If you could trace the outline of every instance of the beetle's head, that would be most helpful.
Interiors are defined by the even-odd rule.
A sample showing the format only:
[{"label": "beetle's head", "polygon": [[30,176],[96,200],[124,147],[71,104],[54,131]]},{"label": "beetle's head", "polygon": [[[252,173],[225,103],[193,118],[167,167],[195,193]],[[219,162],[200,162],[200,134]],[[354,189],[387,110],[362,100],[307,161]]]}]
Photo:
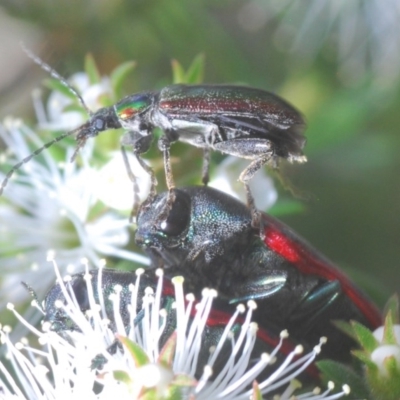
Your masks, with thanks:
[{"label": "beetle's head", "polygon": [[237,200],[224,193],[208,187],[189,187],[174,190],[174,200],[170,210],[166,213],[166,204],[168,197],[168,192],[158,195],[144,203],[139,211],[137,218],[138,229],[136,235],[136,242],[148,252],[151,257],[163,259],[165,266],[201,266],[205,263],[210,265],[215,261],[219,263],[220,257],[230,257],[244,245],[248,242],[248,237],[254,233],[251,223],[251,215],[249,209]]},{"label": "beetle's head", "polygon": [[89,138],[97,136],[101,132],[110,129],[116,129],[122,127],[115,112],[114,107],[106,107],[100,109],[91,115],[90,119],[79,128],[76,138],[78,143],[84,142]]},{"label": "beetle's head", "polygon": [[137,216],[137,223],[138,227],[135,238],[136,243],[146,250],[153,256],[157,255],[162,258],[167,266],[180,264],[180,260],[184,259],[190,251],[190,238],[192,210],[192,204],[190,196],[182,190],[174,189],[174,200],[170,209],[167,213],[166,210],[169,193],[166,192],[156,196],[143,204],[140,209]]}]

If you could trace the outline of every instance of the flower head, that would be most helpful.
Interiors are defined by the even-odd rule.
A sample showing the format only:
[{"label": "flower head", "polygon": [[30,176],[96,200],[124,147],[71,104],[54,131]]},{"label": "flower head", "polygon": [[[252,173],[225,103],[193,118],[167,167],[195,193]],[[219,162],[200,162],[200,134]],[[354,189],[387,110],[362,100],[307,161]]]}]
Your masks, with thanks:
[{"label": "flower head", "polygon": [[[70,162],[73,151],[60,142],[48,151],[41,151],[37,158],[37,149],[47,149],[39,135],[18,119],[7,118],[0,126],[0,139],[8,149],[1,158],[0,180],[11,178],[0,199],[0,255],[2,259],[2,273],[0,305],[8,301],[19,302],[26,293],[19,282],[39,279],[42,283],[37,295],[44,296],[53,279],[47,272],[46,259],[48,252],[56,253],[60,268],[65,271],[73,272],[75,260],[85,257],[95,264],[99,263],[101,258],[111,256],[114,260],[123,259],[147,265],[147,258],[128,250],[127,245],[130,238],[128,214],[133,205],[134,196],[133,185],[124,168],[121,153],[111,152],[97,160],[93,140],[87,142],[80,152],[79,162]],[[60,82],[52,82],[56,88],[50,95],[46,108],[35,90],[34,94],[34,105],[40,129],[50,129],[55,138],[59,134],[58,130],[72,130],[84,122],[88,117],[73,93]],[[114,97],[111,79],[100,77],[95,69],[94,63],[90,63],[91,71],[77,73],[69,81],[86,104],[88,109],[94,111],[103,106]],[[141,187],[141,201],[147,196],[146,188],[150,186],[148,174],[135,165]],[[6,165],[9,169],[18,162],[21,167],[11,176],[7,175]],[[117,182],[109,177],[112,172],[120,177]],[[38,63],[42,62],[27,50],[28,55]],[[116,203],[115,199],[124,199],[123,203]],[[135,158],[130,156],[130,162],[135,162]],[[120,84],[114,79],[114,86]],[[121,216],[119,210],[125,211]]]},{"label": "flower head", "polygon": [[[185,297],[182,284],[184,278],[178,277],[173,279],[175,301],[170,309],[164,309],[164,283],[162,271],[157,271],[154,281],[149,280],[149,274],[141,270],[128,276],[134,283],[127,288],[117,284],[111,292],[103,290],[109,275],[104,269],[79,275],[86,283],[86,288],[74,286],[75,276],[64,281],[59,277],[57,285],[53,289],[58,295],[49,294],[45,301],[44,308],[47,320],[52,313],[52,322],[43,323],[43,332],[31,326],[10,306],[14,313],[38,338],[43,347],[39,349],[31,347],[25,340],[13,345],[9,338],[9,329],[3,326],[1,338],[7,349],[9,360],[16,374],[14,379],[4,364],[0,364],[2,394],[5,399],[38,399],[69,398],[106,399],[117,396],[122,399],[178,398],[183,399],[248,399],[250,395],[266,394],[281,388],[282,394],[281,399],[288,399],[298,385],[289,382],[313,362],[319,351],[319,345],[313,351],[294,361],[295,356],[301,354],[301,346],[297,346],[285,359],[283,363],[273,368],[271,374],[257,383],[251,390],[251,384],[266,367],[270,366],[286,335],[282,335],[279,343],[270,355],[260,353],[259,360],[253,364],[249,357],[254,346],[256,327],[251,321],[252,305],[248,308],[238,336],[231,334],[231,330],[239,314],[244,312],[241,306],[233,316],[219,338],[200,376],[195,376],[198,368],[200,349],[208,319],[216,294],[215,290],[204,290],[202,299],[197,303],[191,294]],[[304,394],[302,399],[336,399],[349,392],[346,386],[340,394],[330,394],[332,388],[331,384],[326,392]],[[221,350],[226,341],[233,350],[225,362],[225,366],[215,377],[212,372],[215,361],[224,356]],[[55,331],[54,319],[64,323],[72,320],[76,329]],[[83,300],[88,307],[84,315],[81,308]],[[108,304],[112,304],[112,314],[108,314]],[[171,334],[171,321],[176,322]],[[128,291],[131,301],[125,302]],[[125,320],[129,309],[129,323]],[[55,269],[58,276],[58,269],[55,263]],[[151,281],[151,287],[145,287]]]}]

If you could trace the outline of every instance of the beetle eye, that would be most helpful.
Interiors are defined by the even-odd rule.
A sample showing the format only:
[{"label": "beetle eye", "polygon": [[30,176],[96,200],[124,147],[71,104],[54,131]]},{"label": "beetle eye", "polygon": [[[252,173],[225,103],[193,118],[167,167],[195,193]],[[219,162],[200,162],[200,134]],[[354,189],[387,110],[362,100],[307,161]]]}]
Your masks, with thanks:
[{"label": "beetle eye", "polygon": [[103,118],[97,118],[96,120],[95,118],[94,124],[95,128],[97,131],[101,131],[104,130],[104,122]]},{"label": "beetle eye", "polygon": [[191,210],[190,200],[186,194],[179,191],[175,191],[175,199],[170,210],[166,219],[160,223],[159,227],[161,232],[168,236],[178,236],[185,232],[188,227],[190,222]]}]

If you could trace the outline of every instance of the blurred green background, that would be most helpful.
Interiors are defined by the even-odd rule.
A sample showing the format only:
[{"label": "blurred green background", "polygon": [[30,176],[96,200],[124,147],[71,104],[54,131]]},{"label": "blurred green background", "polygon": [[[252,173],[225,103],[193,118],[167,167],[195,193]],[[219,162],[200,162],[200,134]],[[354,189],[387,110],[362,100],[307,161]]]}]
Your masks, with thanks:
[{"label": "blurred green background", "polygon": [[[186,68],[198,53],[204,53],[206,66],[204,80],[208,83],[242,83],[279,93],[303,112],[308,122],[306,154],[309,160],[308,164],[283,167],[285,173],[297,188],[311,195],[312,199],[303,203],[303,212],[279,216],[321,251],[343,268],[382,304],[392,292],[400,290],[400,135],[399,131],[400,81],[400,46],[392,49],[394,37],[380,33],[378,28],[389,26],[393,13],[383,3],[380,17],[378,7],[367,15],[367,5],[375,1],[354,2],[350,13],[345,4],[334,12],[327,8],[336,0],[322,2],[327,9],[319,14],[315,12],[315,1],[277,1],[195,0],[57,0],[0,0],[0,7],[0,116],[13,115],[34,121],[30,95],[33,88],[40,87],[42,78],[47,76],[20,49],[19,42],[23,41],[65,77],[83,69],[83,59],[88,52],[92,53],[101,72],[106,74],[123,61],[136,60],[137,66],[133,78],[126,87],[126,94],[141,90],[161,88],[171,81],[171,59],[177,59]],[[172,149],[173,155],[182,157],[193,149],[178,145]],[[279,188],[281,204],[292,200],[290,193]],[[173,167],[179,177],[179,166],[185,168],[184,162]]]}]

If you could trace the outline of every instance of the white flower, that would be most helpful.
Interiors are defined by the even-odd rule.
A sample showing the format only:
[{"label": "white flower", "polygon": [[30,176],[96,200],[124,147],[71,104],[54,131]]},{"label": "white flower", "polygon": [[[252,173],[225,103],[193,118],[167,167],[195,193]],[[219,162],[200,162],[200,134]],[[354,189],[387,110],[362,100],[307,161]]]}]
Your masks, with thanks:
[{"label": "white flower", "polygon": [[[58,91],[52,91],[49,96],[47,103],[47,113],[40,97],[40,91],[33,91],[33,101],[38,121],[38,127],[42,129],[59,130],[72,130],[86,122],[89,116],[79,111],[69,111],[65,108],[77,103],[77,99],[74,99],[72,93],[70,97]],[[96,84],[90,84],[89,78],[87,74],[82,71],[71,76],[67,83],[73,86],[82,97],[86,105],[90,111],[94,112],[103,106],[100,101],[102,96],[107,96],[112,97],[112,90],[110,81],[107,77],[102,78],[101,82]]]},{"label": "white flower", "polygon": [[[121,152],[113,152],[111,155],[112,159],[98,170],[94,178],[93,187],[94,193],[98,199],[111,208],[119,210],[127,210],[131,211],[133,205],[137,206],[143,202],[148,196],[150,191],[151,183],[150,175],[143,169],[135,156],[131,152],[127,153],[128,161],[131,169],[135,176],[135,185],[128,176]],[[138,190],[137,199],[133,190]]]},{"label": "white flower", "polygon": [[354,81],[369,71],[381,82],[391,83],[399,78],[400,64],[400,5],[398,0],[312,0],[305,1],[297,0],[273,0],[266,2],[262,2],[255,0],[249,0],[241,8],[238,15],[239,22],[245,30],[256,30],[261,28],[275,17],[280,19],[280,24],[272,39],[279,48],[286,52],[292,51],[297,63],[303,63],[314,59],[323,46],[328,50],[330,56],[334,51],[339,65],[339,76],[348,81]]},{"label": "white flower", "polygon": [[384,342],[384,327],[382,326],[376,329],[373,334],[380,344],[372,351],[371,355],[371,359],[378,367],[381,376],[388,377],[389,373],[386,363],[389,359],[393,359],[396,361],[398,370],[400,370],[400,325],[393,325],[393,333],[397,343],[395,344],[389,344]]},{"label": "white flower", "polygon": [[[120,216],[104,207],[95,209],[98,202],[93,185],[97,182],[97,171],[87,164],[91,154],[90,141],[81,153],[81,165],[69,162],[72,151],[66,151],[66,159],[59,163],[46,151],[39,157],[34,157],[15,174],[0,198],[0,254],[2,261],[2,277],[0,303],[4,305],[5,300],[18,302],[21,296],[26,296],[26,292],[21,285],[20,281],[33,281],[39,279],[41,291],[46,291],[53,280],[45,264],[48,251],[53,251],[57,256],[60,267],[63,271],[76,260],[86,256],[93,263],[98,264],[100,258],[110,256],[135,261],[142,264],[148,264],[148,260],[143,256],[124,249],[129,239],[129,222],[127,216]],[[39,149],[43,144],[35,133],[19,121],[9,119],[4,125],[0,125],[0,137],[8,147],[8,153],[13,155],[6,162],[11,165],[29,155],[32,151],[27,142],[31,143]],[[0,179],[4,178],[4,174],[0,173]],[[120,174],[127,174],[124,169]]]},{"label": "white flower", "polygon": [[[270,355],[260,355],[259,361],[250,365],[250,355],[254,345],[256,326],[251,321],[253,305],[247,310],[239,336],[231,336],[230,331],[239,313],[244,311],[241,306],[231,318],[204,370],[203,376],[196,380],[193,375],[198,361],[197,357],[207,319],[216,293],[212,290],[204,290],[202,300],[196,305],[194,317],[188,318],[195,305],[194,296],[184,296],[181,276],[174,278],[176,317],[176,332],[167,342],[168,346],[172,341],[177,344],[171,360],[169,354],[160,355],[158,343],[165,328],[166,310],[160,310],[163,284],[162,270],[157,272],[159,277],[155,287],[144,290],[142,311],[137,315],[138,293],[142,271],[138,271],[135,285],[130,287],[132,293],[130,305],[126,304],[131,314],[130,331],[126,331],[120,311],[120,295],[122,288],[116,286],[110,298],[113,303],[114,319],[118,338],[124,343],[112,355],[108,350],[115,337],[105,320],[103,292],[99,290],[100,295],[97,303],[93,294],[93,281],[88,270],[85,276],[87,284],[87,300],[91,310],[84,317],[72,290],[62,279],[58,279],[64,300],[54,302],[54,308],[45,310],[51,313],[56,313],[55,307],[60,307],[81,331],[64,331],[62,336],[48,329],[49,325],[44,324],[44,332],[39,331],[30,325],[9,305],[18,319],[29,327],[43,345],[42,349],[32,348],[26,341],[13,345],[9,338],[9,328],[4,327],[0,333],[8,353],[8,358],[16,374],[15,379],[5,365],[0,363],[2,398],[9,399],[109,399],[114,398],[125,399],[168,398],[169,388],[182,399],[227,399],[231,400],[248,399],[253,392],[248,386],[271,361],[279,350],[286,335],[282,335],[280,343]],[[281,400],[289,399],[297,385],[289,382],[313,362],[320,349],[319,345],[311,352],[294,361],[294,357],[301,353],[301,346],[297,346],[287,357],[282,364],[278,365],[268,378],[258,383],[261,393],[265,394],[283,386]],[[221,356],[220,352],[225,339],[232,344],[232,353],[220,374],[210,379],[213,363]],[[338,399],[350,391],[346,385],[339,394],[330,394],[334,384],[330,384],[325,393],[315,392],[301,395],[301,399]],[[90,368],[94,357],[100,354],[107,360],[100,372]],[[97,282],[101,281],[101,269],[98,274]],[[60,274],[55,264],[56,274]]]},{"label": "white flower", "polygon": [[[228,156],[221,162],[215,170],[214,176],[209,185],[245,202],[247,201],[244,186],[238,179],[239,174],[249,165],[249,160],[238,159],[232,156]],[[278,195],[272,179],[266,174],[266,168],[261,168],[249,183],[251,191],[258,209],[265,211],[271,207],[276,202]]]}]

